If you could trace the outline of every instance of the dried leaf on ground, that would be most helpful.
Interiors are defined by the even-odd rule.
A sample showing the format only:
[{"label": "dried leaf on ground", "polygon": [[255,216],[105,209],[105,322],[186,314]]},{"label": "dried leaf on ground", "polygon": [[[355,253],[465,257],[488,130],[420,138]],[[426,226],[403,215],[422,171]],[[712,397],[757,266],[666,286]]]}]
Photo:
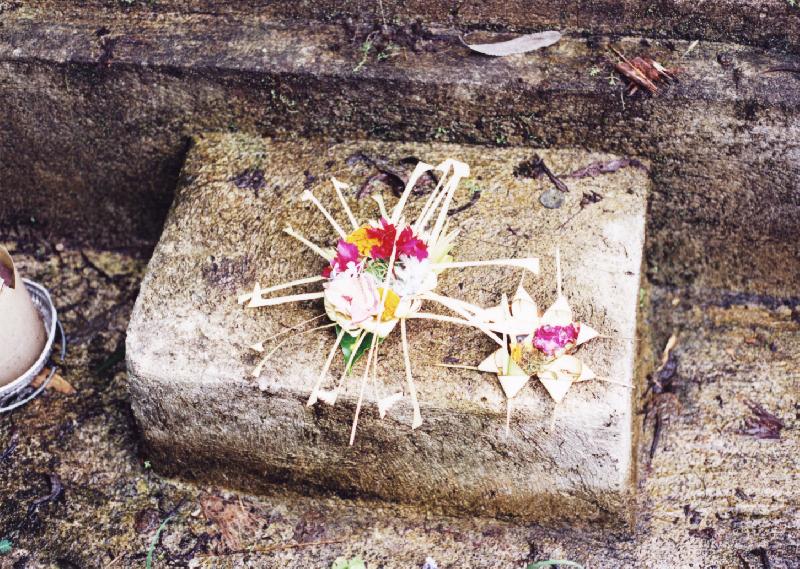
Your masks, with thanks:
[{"label": "dried leaf on ground", "polygon": [[535,154],[531,160],[523,161],[514,168],[513,172],[516,177],[527,177],[536,179],[545,174],[548,178],[559,191],[567,193],[569,189],[563,181],[551,171],[542,158],[537,154]]},{"label": "dried leaf on ground", "polygon": [[677,335],[673,333],[668,340],[662,353],[661,363],[659,367],[656,371],[657,373],[661,371],[666,367],[668,363],[670,358],[671,352],[677,343]]},{"label": "dried leaf on ground", "polygon": [[672,333],[663,351],[660,365],[655,371],[653,375],[653,391],[657,394],[672,391],[672,380],[677,370],[678,363],[676,358],[672,351],[677,343],[677,335]]},{"label": "dried leaf on ground", "polygon": [[473,51],[486,55],[498,57],[524,53],[537,50],[554,44],[561,39],[561,33],[557,31],[547,31],[543,32],[525,35],[506,41],[484,44],[471,44],[464,42],[467,47]]},{"label": "dried leaf on ground", "polygon": [[[388,186],[396,197],[400,196],[408,180],[410,170],[406,171],[409,166],[414,168],[419,160],[415,157],[411,156],[400,159],[400,167],[395,167],[383,158],[370,156],[362,152],[358,152],[347,158],[347,166],[354,166],[360,162],[374,168],[378,171],[369,176],[356,193],[356,198],[361,199],[375,192],[377,183],[382,183]],[[438,182],[438,178],[432,172],[426,172],[419,180],[413,193],[419,195],[431,190]]]},{"label": "dried leaf on ground", "polygon": [[11,289],[15,289],[15,278],[14,265],[9,253],[4,247],[0,246],[0,290],[2,290],[3,286],[7,286]]},{"label": "dried leaf on ground", "polygon": [[[66,395],[73,395],[78,391],[58,373],[55,373],[52,378],[46,389],[50,389]],[[36,377],[32,380],[31,385],[32,387],[37,388],[46,380],[50,372],[50,368],[43,368]]]},{"label": "dried leaf on ground", "polygon": [[[78,391],[65,379],[60,374],[56,372],[53,376],[46,388],[67,395],[75,395]],[[46,380],[48,375],[50,375],[50,368],[43,368],[31,382],[31,387],[39,387]]]},{"label": "dried leaf on ground", "polygon": [[56,500],[61,497],[64,491],[63,485],[59,476],[54,473],[49,474],[50,486],[50,493],[34,500],[28,507],[28,516],[31,516],[40,505]]},{"label": "dried leaf on ground", "polygon": [[594,177],[603,174],[613,173],[623,168],[630,167],[634,167],[646,170],[647,168],[639,160],[630,158],[620,158],[605,162],[593,162],[588,165],[563,176],[568,178],[581,179],[587,177]]},{"label": "dried leaf on ground", "polygon": [[588,192],[584,192],[581,199],[579,203],[580,207],[583,208],[587,206],[592,204],[597,203],[603,200],[603,196],[595,191],[592,190]]},{"label": "dried leaf on ground", "polygon": [[745,418],[743,426],[740,430],[740,434],[753,436],[759,439],[779,439],[781,431],[785,426],[784,422],[779,418],[767,411],[761,405],[745,399],[745,403],[754,415]]},{"label": "dried leaf on ground", "polygon": [[713,527],[704,527],[706,528],[699,529],[693,528],[688,530],[689,536],[696,537],[707,540],[712,540],[715,536],[716,533]]},{"label": "dried leaf on ground", "polygon": [[[590,192],[583,192],[579,205],[579,209],[561,224],[558,229],[561,230],[569,224],[583,209],[592,204],[598,203],[604,199],[602,195],[592,189]],[[545,207],[549,207],[543,201],[544,193],[539,202],[542,202]]]},{"label": "dried leaf on ground", "polygon": [[238,551],[242,546],[242,542],[245,536],[253,535],[260,526],[259,520],[245,508],[241,502],[230,502],[218,496],[206,496],[199,500],[204,517],[213,523],[219,528],[224,546],[231,550]]}]

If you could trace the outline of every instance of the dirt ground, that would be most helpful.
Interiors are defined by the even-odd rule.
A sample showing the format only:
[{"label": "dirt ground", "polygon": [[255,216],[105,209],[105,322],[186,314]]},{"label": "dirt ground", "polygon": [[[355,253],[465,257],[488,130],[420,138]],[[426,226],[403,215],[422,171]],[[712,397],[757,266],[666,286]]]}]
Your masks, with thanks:
[{"label": "dirt ground", "polygon": [[441,568],[519,568],[540,559],[571,559],[590,567],[787,569],[800,567],[800,476],[798,467],[800,403],[800,307],[782,306],[767,299],[766,304],[748,304],[749,298],[657,288],[653,294],[654,343],[660,350],[673,330],[679,335],[672,362],[674,373],[661,373],[655,395],[642,405],[648,420],[640,451],[640,484],[635,531],[626,535],[588,528],[523,526],[490,519],[454,519],[427,514],[425,510],[325,496],[303,497],[276,488],[272,495],[254,496],[160,477],[139,450],[127,392],[123,349],[127,321],[146,263],[147,251],[93,251],[38,237],[25,230],[10,230],[0,237],[17,259],[22,273],[51,288],[69,337],[69,351],[60,375],[77,390],[71,396],[52,389],[23,409],[0,416],[0,552],[2,568],[145,567],[150,553],[153,567],[227,567],[326,568],[339,556],[363,555],[369,568],[416,568],[431,556]]}]

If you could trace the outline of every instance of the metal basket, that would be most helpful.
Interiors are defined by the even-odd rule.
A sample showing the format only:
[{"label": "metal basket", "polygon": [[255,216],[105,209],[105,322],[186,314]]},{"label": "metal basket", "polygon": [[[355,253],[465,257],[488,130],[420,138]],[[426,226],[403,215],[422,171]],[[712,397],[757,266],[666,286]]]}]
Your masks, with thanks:
[{"label": "metal basket", "polygon": [[60,335],[61,348],[60,353],[62,363],[66,353],[66,340],[63,328],[59,322],[56,309],[48,292],[43,286],[27,279],[22,279],[31,297],[32,302],[42,318],[47,336],[47,340],[39,356],[32,366],[21,376],[10,383],[0,387],[0,413],[11,411],[25,404],[40,394],[48,385],[57,371],[56,366],[52,369],[43,383],[31,393],[29,387],[31,383],[44,367],[50,357],[53,348],[57,329]]}]

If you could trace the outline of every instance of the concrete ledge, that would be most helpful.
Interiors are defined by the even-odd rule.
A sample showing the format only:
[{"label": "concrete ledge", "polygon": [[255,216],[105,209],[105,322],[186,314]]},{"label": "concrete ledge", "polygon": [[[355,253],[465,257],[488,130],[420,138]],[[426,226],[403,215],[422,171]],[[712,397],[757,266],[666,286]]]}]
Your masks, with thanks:
[{"label": "concrete ledge", "polygon": [[785,0],[663,0],[656,3],[646,0],[597,0],[577,2],[572,0],[384,0],[377,2],[370,0],[267,0],[260,2],[249,0],[146,0],[123,3],[117,0],[17,0],[18,9],[38,13],[52,14],[58,11],[69,13],[100,13],[104,10],[117,14],[156,13],[216,14],[250,19],[293,20],[328,22],[361,21],[383,24],[420,22],[467,28],[521,31],[555,29],[596,34],[641,35],[658,38],[734,42],[772,48],[800,50],[800,10]]},{"label": "concrete ledge", "polygon": [[569,37],[543,52],[498,60],[468,54],[455,38],[437,43],[433,51],[368,62],[354,72],[363,54],[349,31],[341,26],[281,25],[200,15],[122,15],[54,20],[39,16],[27,19],[12,11],[0,31],[0,121],[9,127],[0,131],[0,189],[7,198],[0,225],[37,222],[47,231],[114,247],[156,241],[191,133],[202,131],[242,131],[288,138],[304,135],[402,140],[430,140],[544,147],[577,147],[651,159],[654,188],[649,209],[648,272],[655,282],[793,297],[800,274],[800,208],[795,195],[800,179],[800,82],[789,72],[763,73],[769,68],[796,65],[792,57],[731,44],[701,43],[685,57],[688,42],[654,42],[645,48],[636,37],[614,42],[629,54],[645,51],[666,64],[682,67],[681,82],[657,98],[622,99],[621,86],[609,68],[602,39]]},{"label": "concrete ledge", "polygon": [[[321,271],[323,263],[280,232],[288,221],[319,243],[332,238],[314,210],[298,200],[304,186],[327,193],[330,174],[354,185],[349,195],[360,219],[374,214],[371,200],[354,200],[353,193],[376,170],[353,156],[383,156],[393,163],[410,156],[435,162],[451,155],[469,163],[481,195],[475,204],[450,218],[463,230],[456,252],[459,259],[537,255],[542,259],[544,277],[530,281],[530,291],[545,304],[554,299],[553,242],[560,242],[566,275],[564,287],[579,315],[603,333],[618,338],[586,345],[581,355],[602,376],[637,385],[642,375],[636,364],[637,309],[639,305],[647,178],[641,169],[627,168],[610,175],[571,181],[564,207],[547,211],[537,199],[550,182],[513,175],[513,170],[532,155],[529,150],[434,144],[275,142],[241,136],[215,135],[200,140],[188,157],[178,195],[143,282],[127,334],[127,356],[133,409],[154,463],[166,473],[215,479],[221,483],[259,489],[272,482],[412,503],[424,508],[541,521],[583,520],[598,523],[631,522],[635,472],[633,447],[639,430],[633,390],[599,381],[576,385],[557,410],[540,384],[532,382],[516,400],[510,439],[504,434],[505,401],[494,377],[432,366],[449,358],[474,366],[493,349],[481,335],[429,322],[412,324],[413,361],[425,422],[415,433],[410,430],[411,406],[398,406],[382,421],[371,402],[363,410],[355,446],[347,446],[358,382],[352,378],[336,406],[304,406],[331,342],[326,332],[295,342],[270,361],[259,383],[249,376],[255,362],[246,346],[320,313],[320,305],[310,304],[247,311],[236,304],[236,295],[258,280],[265,285]],[[515,290],[520,275],[512,271],[445,274],[438,290],[488,306],[498,301],[496,290]],[[379,391],[403,387],[402,366],[397,337],[389,337],[383,348]],[[541,154],[555,171],[571,171],[609,156],[576,151],[546,151]],[[602,201],[580,208],[583,193],[600,193]],[[470,191],[462,188],[456,201],[466,204]],[[380,185],[388,204],[394,200],[389,189]]]}]

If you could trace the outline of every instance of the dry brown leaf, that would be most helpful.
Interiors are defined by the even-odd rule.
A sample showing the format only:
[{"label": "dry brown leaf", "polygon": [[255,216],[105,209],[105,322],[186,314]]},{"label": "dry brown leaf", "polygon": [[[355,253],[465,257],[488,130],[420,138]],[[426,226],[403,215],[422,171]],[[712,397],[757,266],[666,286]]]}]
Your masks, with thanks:
[{"label": "dry brown leaf", "polygon": [[662,356],[661,363],[659,367],[657,368],[656,373],[660,372],[667,364],[669,360],[670,353],[677,343],[677,335],[673,333],[670,337],[663,351]]},{"label": "dry brown leaf", "polygon": [[3,286],[7,286],[11,289],[15,289],[15,274],[13,261],[5,247],[0,246],[0,289],[1,291]]},{"label": "dry brown leaf", "polygon": [[[55,373],[46,389],[50,389],[66,395],[73,395],[78,391],[59,374]],[[38,388],[46,379],[50,372],[50,368],[43,368],[31,382],[31,387]]]},{"label": "dry brown leaf", "polygon": [[746,399],[744,402],[751,411],[753,415],[744,419],[744,423],[739,432],[740,434],[753,436],[760,439],[779,439],[781,432],[785,427],[785,423],[779,418],[765,409],[761,405]]},{"label": "dry brown leaf", "polygon": [[647,171],[646,167],[640,160],[629,158],[619,158],[607,162],[595,161],[584,167],[574,171],[569,174],[563,175],[560,177],[579,179],[587,177],[595,177],[602,174],[608,174],[613,173],[623,168],[630,167],[638,168]]},{"label": "dry brown leaf", "polygon": [[557,31],[546,31],[543,32],[525,35],[506,41],[487,44],[465,44],[469,49],[482,54],[497,57],[525,53],[553,45],[561,39],[561,33]]},{"label": "dry brown leaf", "polygon": [[215,524],[219,528],[224,546],[233,551],[241,550],[243,538],[248,535],[252,535],[259,526],[259,520],[245,508],[241,502],[229,502],[218,496],[206,496],[201,498],[200,503],[204,517]]},{"label": "dry brown leaf", "polygon": [[627,78],[634,87],[641,87],[653,94],[657,94],[659,91],[658,87],[643,73],[643,71],[626,62],[619,62],[614,65],[616,70]]}]

